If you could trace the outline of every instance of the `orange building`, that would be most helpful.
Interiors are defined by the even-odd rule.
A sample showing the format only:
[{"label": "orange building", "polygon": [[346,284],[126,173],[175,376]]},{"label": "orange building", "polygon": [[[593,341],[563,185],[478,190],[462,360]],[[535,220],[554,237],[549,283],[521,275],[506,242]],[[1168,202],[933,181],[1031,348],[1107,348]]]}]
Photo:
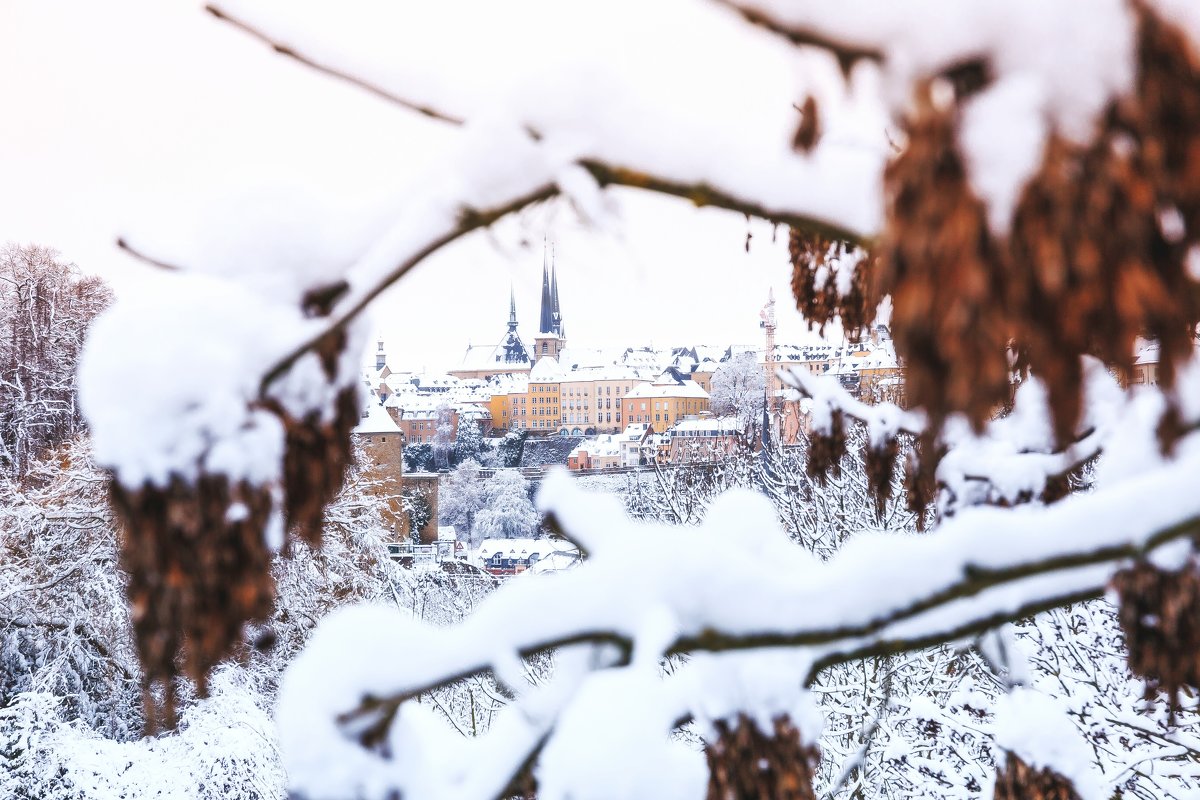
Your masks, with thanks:
[{"label": "orange building", "polygon": [[678,381],[665,374],[655,382],[638,385],[623,397],[621,407],[625,424],[650,423],[657,430],[668,428],[685,417],[709,411],[709,395],[693,380]]}]

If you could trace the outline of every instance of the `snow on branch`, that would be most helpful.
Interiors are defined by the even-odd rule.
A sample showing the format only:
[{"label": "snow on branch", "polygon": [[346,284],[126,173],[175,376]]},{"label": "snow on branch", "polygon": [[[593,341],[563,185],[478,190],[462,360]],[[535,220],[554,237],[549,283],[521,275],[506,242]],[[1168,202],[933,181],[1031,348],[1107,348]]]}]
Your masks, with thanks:
[{"label": "snow on branch", "polygon": [[[462,11],[424,9],[419,19],[379,3],[358,3],[351,12],[306,9],[284,15],[233,0],[206,5],[208,12],[300,63],[408,109],[454,125],[492,115],[499,106],[529,136],[549,149],[574,151],[574,159],[600,186],[617,185],[646,189],[855,241],[877,230],[880,217],[878,181],[887,153],[882,116],[868,89],[855,97],[827,53],[811,50],[798,57],[790,48],[727,26],[727,15],[705,4],[676,0],[648,13],[646,8],[608,8],[593,21],[597,27],[619,29],[626,65],[605,79],[602,92],[586,90],[596,81],[585,58],[605,36],[594,28],[579,32],[564,25],[541,31],[538,25],[564,22],[554,10],[534,1],[503,10],[507,30],[512,28],[512,15],[526,12],[531,42],[523,62],[520,43],[466,37],[428,53],[425,32],[438,26],[441,14]],[[819,97],[829,143],[808,154],[795,152],[791,143],[800,120],[794,106],[813,94]],[[496,69],[484,79],[475,74],[476,92],[448,84],[461,65],[451,62],[468,50],[475,61],[491,59]],[[695,48],[739,54],[711,66],[696,61]],[[681,41],[675,33],[681,13],[688,18],[694,37]],[[876,134],[863,135],[862,120],[874,118]],[[481,3],[470,10],[482,16],[500,12]],[[646,140],[641,130],[660,130],[667,139]],[[760,88],[769,91],[744,92],[750,81]],[[388,31],[387,43],[379,42],[380,30]],[[445,66],[445,75],[429,74]]]},{"label": "snow on branch", "polygon": [[[347,612],[326,621],[290,674],[280,705],[283,728],[314,733],[285,754],[297,791],[324,784],[329,763],[344,765],[346,778],[379,769],[398,775],[385,757],[358,744],[366,731],[371,742],[394,741],[387,725],[397,725],[418,694],[488,669],[519,691],[519,658],[583,643],[618,644],[614,663],[643,663],[674,654],[800,648],[813,660],[807,677],[832,664],[957,639],[1039,611],[1101,595],[1112,572],[1124,561],[1174,546],[1200,529],[1200,498],[1189,490],[1198,461],[1194,456],[1098,493],[1073,497],[1046,508],[970,509],[926,537],[860,534],[828,562],[820,563],[787,541],[767,500],[752,492],[731,491],[718,498],[699,528],[671,527],[630,521],[614,498],[586,493],[561,472],[547,477],[538,502],[591,555],[572,572],[511,581],[482,603],[471,617],[450,628],[430,627],[383,608]],[[392,657],[377,657],[348,670],[350,645],[368,638]],[[524,715],[551,728],[544,705]],[[393,746],[386,751],[413,767],[415,763]],[[313,760],[314,747],[339,756]],[[521,741],[542,741],[532,733]],[[641,557],[626,557],[635,546]]]},{"label": "snow on branch", "polygon": [[[945,426],[938,441],[943,454],[922,454],[922,458],[934,458],[939,513],[949,517],[967,507],[981,504],[1014,505],[1040,499],[1051,502],[1067,494],[1070,477],[1099,456],[1123,418],[1136,410],[1128,408],[1127,398],[1105,367],[1096,359],[1084,357],[1084,417],[1079,421],[1079,434],[1062,448],[1057,445],[1052,429],[1052,417],[1045,386],[1036,376],[1027,377],[1017,388],[1010,413],[991,420],[978,435],[964,419],[954,418]],[[784,383],[812,401],[812,417],[815,434],[828,437],[839,424],[835,419],[839,414],[865,424],[872,448],[881,448],[903,433],[918,439],[929,434],[924,415],[887,403],[870,405],[853,398],[834,377],[812,375],[805,370],[780,370]]]},{"label": "snow on branch", "polygon": [[778,371],[779,377],[785,384],[813,401],[812,411],[814,427],[821,433],[829,433],[834,412],[841,413],[864,424],[867,428],[871,443],[877,446],[903,433],[919,438],[926,430],[924,415],[918,412],[905,410],[890,402],[867,404],[855,398],[832,376],[816,376],[806,370],[785,368]]}]

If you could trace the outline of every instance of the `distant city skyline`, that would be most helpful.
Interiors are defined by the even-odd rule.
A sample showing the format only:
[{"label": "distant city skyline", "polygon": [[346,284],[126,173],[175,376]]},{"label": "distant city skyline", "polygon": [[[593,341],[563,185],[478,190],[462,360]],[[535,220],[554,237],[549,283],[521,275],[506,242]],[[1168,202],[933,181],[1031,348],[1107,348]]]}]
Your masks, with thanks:
[{"label": "distant city skyline", "polygon": [[[527,218],[500,224],[488,235],[475,236],[438,254],[386,294],[375,314],[376,337],[382,335],[392,368],[443,373],[458,366],[468,346],[497,344],[507,327],[510,282],[515,294],[521,339],[529,346],[537,332],[541,285],[542,237],[537,230],[550,231],[555,245],[563,319],[569,348],[671,347],[701,344],[764,346],[759,314],[773,288],[781,343],[802,343],[818,339],[797,311],[790,291],[786,231],[717,210],[697,209],[684,202],[625,190],[615,194],[623,213],[621,239],[558,215],[543,226]],[[442,298],[467,285],[471,290],[454,305],[442,307]],[[414,309],[405,298],[418,297]],[[747,231],[751,234],[749,253],[746,249]]]}]

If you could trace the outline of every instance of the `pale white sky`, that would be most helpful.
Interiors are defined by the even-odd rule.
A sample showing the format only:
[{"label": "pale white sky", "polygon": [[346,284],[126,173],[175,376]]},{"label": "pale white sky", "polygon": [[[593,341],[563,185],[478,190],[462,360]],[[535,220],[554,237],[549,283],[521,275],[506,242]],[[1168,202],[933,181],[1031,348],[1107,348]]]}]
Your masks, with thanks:
[{"label": "pale white sky", "polygon": [[[169,253],[217,251],[229,227],[220,210],[238,208],[238,225],[271,227],[291,213],[290,199],[303,196],[308,207],[327,209],[332,233],[373,226],[409,173],[427,164],[448,136],[440,126],[307,70],[204,14],[199,2],[168,0],[67,1],[9,0],[0,4],[0,197],[0,241],[35,242],[56,247],[85,270],[109,276],[119,291],[129,291],[155,280],[112,246],[117,235],[132,234]],[[411,368],[452,369],[467,345],[493,343],[505,328],[509,284],[515,286],[522,335],[530,339],[537,321],[543,236],[556,241],[561,301],[570,342],[581,346],[759,343],[758,311],[774,285],[782,342],[808,338],[803,321],[791,306],[785,231],[772,243],[772,227],[725,212],[695,209],[685,202],[622,189],[612,195],[618,222],[601,231],[582,223],[563,200],[533,209],[442,251],[403,280],[378,303],[374,318],[395,364]],[[744,249],[747,230],[753,233],[749,254]],[[211,247],[191,247],[199,236]]]}]

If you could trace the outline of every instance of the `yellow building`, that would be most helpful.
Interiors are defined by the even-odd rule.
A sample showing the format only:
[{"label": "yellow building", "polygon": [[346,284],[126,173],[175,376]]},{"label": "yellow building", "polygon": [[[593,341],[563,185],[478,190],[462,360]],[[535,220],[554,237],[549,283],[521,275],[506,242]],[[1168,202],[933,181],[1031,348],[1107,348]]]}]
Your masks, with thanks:
[{"label": "yellow building", "polygon": [[498,378],[487,407],[492,417],[492,425],[496,430],[510,431],[526,429],[528,418],[528,380],[526,376],[515,375]]},{"label": "yellow building", "polygon": [[528,401],[527,427],[534,433],[556,433],[560,427],[561,415],[561,384],[563,377],[556,360],[548,356],[539,359],[530,372],[527,395]]},{"label": "yellow building", "polygon": [[654,382],[636,386],[624,396],[621,405],[625,424],[650,423],[657,430],[668,428],[685,417],[706,412],[709,407],[709,395],[693,380],[678,381],[665,374]]}]

